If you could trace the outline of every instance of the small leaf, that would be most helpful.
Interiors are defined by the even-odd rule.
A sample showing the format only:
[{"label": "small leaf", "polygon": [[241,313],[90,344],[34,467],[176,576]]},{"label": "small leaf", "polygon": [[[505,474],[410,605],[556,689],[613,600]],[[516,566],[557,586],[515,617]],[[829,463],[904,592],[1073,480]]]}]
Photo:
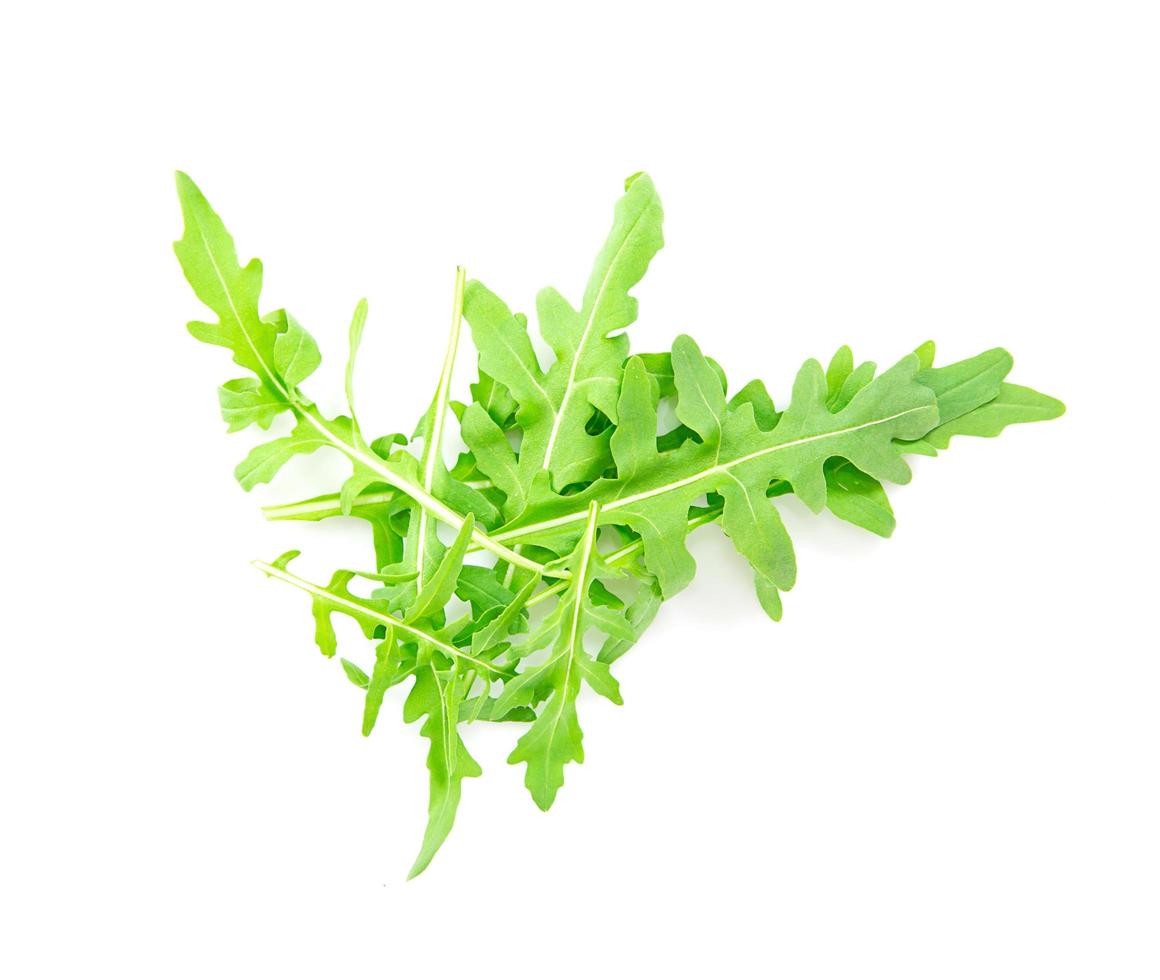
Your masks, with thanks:
[{"label": "small leaf", "polygon": [[257,445],[236,468],[234,475],[244,490],[250,490],[257,485],[269,482],[288,461],[296,455],[309,454],[326,447],[334,447],[332,443],[304,420],[299,422],[288,436]]},{"label": "small leaf", "polygon": [[892,534],[895,526],[895,519],[886,493],[881,483],[859,470],[848,461],[838,458],[827,460],[825,470],[827,494],[826,505],[836,516],[885,538]]},{"label": "small leaf", "polygon": [[227,422],[229,432],[239,431],[252,424],[257,424],[260,428],[267,429],[276,417],[290,407],[280,395],[272,391],[256,378],[241,378],[228,381],[218,389],[219,401],[223,420]]},{"label": "small leaf", "polygon": [[826,370],[826,379],[828,399],[834,399],[841,390],[846,380],[854,369],[853,353],[849,346],[843,345],[833,356]]},{"label": "small leaf", "polygon": [[357,304],[349,328],[349,352],[345,372],[345,392],[349,411],[355,433],[360,432],[354,406],[353,383],[353,372],[365,325],[368,309],[367,301],[364,297]]},{"label": "small leaf", "polygon": [[925,441],[938,449],[947,449],[952,436],[963,435],[990,438],[996,437],[1009,425],[1054,419],[1064,414],[1065,405],[1056,399],[1025,387],[1004,382],[999,387],[999,391],[994,399],[947,423],[939,426],[925,436]]},{"label": "small leaf", "polygon": [[355,686],[365,690],[368,686],[370,682],[369,676],[358,666],[345,658],[340,658],[340,662],[346,676]]},{"label": "small leaf", "polygon": [[391,686],[395,665],[391,660],[396,651],[395,634],[393,628],[387,627],[383,640],[377,645],[373,671],[366,688],[366,695],[362,725],[363,737],[370,736],[376,722],[386,690]]},{"label": "small leaf", "polygon": [[288,313],[281,310],[280,317],[282,325],[281,332],[277,335],[274,346],[274,366],[284,384],[289,388],[293,388],[302,382],[314,372],[321,363],[321,356],[314,338]]},{"label": "small leaf", "polygon": [[432,666],[416,673],[415,683],[404,705],[404,720],[409,723],[427,716],[420,733],[431,742],[427,760],[429,775],[429,800],[428,821],[420,851],[408,875],[412,879],[426,868],[451,830],[461,795],[462,779],[481,775],[482,771],[477,762],[471,757],[458,733],[457,722],[460,701],[455,681],[442,677]]},{"label": "small leaf", "polygon": [[454,592],[458,576],[469,545],[474,527],[474,517],[469,514],[461,527],[453,545],[447,550],[436,569],[421,590],[407,616],[407,622],[415,622],[433,617],[442,610]]}]

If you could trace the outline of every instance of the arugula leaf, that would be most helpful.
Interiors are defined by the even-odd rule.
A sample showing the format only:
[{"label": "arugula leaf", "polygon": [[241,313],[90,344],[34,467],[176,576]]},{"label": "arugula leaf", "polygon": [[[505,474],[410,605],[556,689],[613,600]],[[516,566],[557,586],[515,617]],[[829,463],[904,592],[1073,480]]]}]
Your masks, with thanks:
[{"label": "arugula leaf", "polygon": [[[281,333],[275,320],[262,319],[257,310],[261,283],[261,264],[255,258],[245,268],[239,266],[233,240],[201,192],[186,175],[178,173],[178,192],[186,222],[185,235],[173,246],[186,276],[198,297],[220,317],[218,324],[193,322],[188,327],[196,338],[232,349],[235,362],[252,370],[273,399],[295,414],[298,422],[289,436],[255,448],[236,471],[244,490],[271,479],[291,457],[326,447],[340,451],[350,460],[353,470],[340,498],[347,513],[360,490],[380,480],[398,489],[435,518],[459,530],[465,517],[431,492],[425,470],[421,485],[412,468],[394,456],[386,461],[366,447],[349,417],[326,420],[295,387],[320,363],[312,340],[286,316]],[[472,541],[514,564],[542,574],[543,566],[522,557],[475,528]],[[357,329],[352,325],[352,359],[363,327],[356,308]]]},{"label": "arugula leaf", "polygon": [[890,537],[896,524],[889,500],[881,483],[860,470],[847,460],[836,457],[826,461],[825,472],[827,489],[826,506],[838,517],[883,537]]},{"label": "arugula leaf", "polygon": [[340,657],[340,662],[347,677],[354,685],[365,690],[369,686],[370,678],[362,669],[352,662]]},{"label": "arugula leaf", "polygon": [[630,362],[622,388],[621,425],[611,441],[618,477],[599,481],[576,495],[560,498],[542,494],[517,520],[495,535],[497,540],[557,538],[584,517],[580,508],[593,499],[602,500],[602,520],[630,525],[643,539],[645,565],[658,580],[666,599],[689,583],[696,567],[684,544],[689,508],[698,496],[711,491],[723,496],[722,524],[754,568],[763,604],[772,616],[779,610],[774,591],[790,588],[795,580],[792,547],[774,507],[766,501],[766,491],[772,480],[785,480],[809,508],[817,512],[826,503],[825,461],[834,455],[846,458],[872,477],[906,483],[911,474],[893,440],[920,437],[939,422],[934,393],[917,381],[918,359],[912,355],[863,388],[840,413],[826,407],[824,373],[816,361],[807,362],[795,381],[793,399],[772,431],[761,430],[749,403],[729,408],[716,378],[691,338],[680,336],[673,347],[679,418],[697,432],[702,442],[688,442],[670,453],[657,453],[652,437],[657,415],[643,364]]},{"label": "arugula leaf", "polygon": [[1064,414],[1065,406],[1059,400],[1022,386],[1001,382],[994,398],[938,426],[926,435],[923,441],[936,449],[947,449],[953,436],[964,435],[991,438],[998,436],[1008,425],[1055,419]]},{"label": "arugula leaf", "polygon": [[[369,305],[360,299],[350,322],[344,384],[347,415],[324,416],[303,388],[322,362],[317,343],[286,310],[261,314],[262,264],[241,265],[224,224],[189,178],[177,176],[185,229],[174,250],[196,294],[218,319],[189,325],[196,339],[227,348],[249,375],[228,380],[218,390],[220,410],[230,432],[292,416],[288,433],[256,446],[235,471],[245,490],[272,480],[289,460],[327,448],[346,457],[351,474],[327,494],[263,509],[268,519],[317,521],[351,515],[370,524],[375,554],[373,571],[336,570],[323,586],[291,572],[295,549],[256,567],[309,595],[317,647],[327,659],[337,656],[336,613],[354,620],[373,649],[370,671],[339,657],[344,676],[363,693],[361,732],[373,732],[391,689],[412,678],[401,713],[428,741],[429,802],[426,830],[410,875],[424,871],[452,828],[465,780],[482,774],[461,733],[474,721],[524,724],[508,762],[525,766],[525,783],[537,807],[549,809],[564,782],[566,765],[585,759],[577,702],[584,686],[620,705],[620,689],[609,668],[639,640],[664,603],[688,583],[696,570],[685,539],[697,527],[717,523],[752,569],[757,600],[773,620],[782,617],[782,594],[796,583],[795,550],[779,514],[777,499],[793,493],[805,504],[888,538],[896,522],[883,482],[906,483],[912,476],[905,455],[936,455],[958,435],[996,437],[1010,424],[1058,418],[1062,402],[1006,381],[1013,359],[1000,347],[940,368],[929,340],[883,373],[843,345],[826,366],[808,360],[798,373],[788,404],[779,409],[759,378],[731,393],[723,370],[687,336],[678,336],[670,352],[630,355],[627,329],[637,319],[634,289],[662,244],[662,210],[652,181],[641,173],[629,179],[578,308],[550,288],[537,296],[538,327],[556,360],[545,370],[536,355],[525,318],[457,269],[449,341],[434,393],[410,440],[397,432],[367,442],[354,400],[355,369]],[[468,320],[477,349],[478,376],[465,403],[452,397],[452,378],[463,318]],[[466,448],[449,469],[442,455],[456,423]],[[661,409],[677,423],[659,431]]]},{"label": "arugula leaf", "polygon": [[[643,173],[627,179],[625,196],[618,202],[610,235],[598,255],[579,310],[573,308],[556,289],[546,288],[537,296],[537,311],[542,334],[557,358],[547,372],[541,369],[528,335],[526,318],[513,312],[478,280],[468,285],[464,311],[478,349],[481,370],[504,386],[517,403],[516,418],[523,433],[517,470],[525,495],[537,480],[557,488],[592,479],[604,470],[607,459],[607,436],[589,434],[584,427],[596,409],[615,422],[620,374],[629,347],[626,334],[611,335],[635,322],[638,304],[629,294],[663,243],[661,206],[653,182]],[[464,432],[465,440],[479,459],[480,452]]]},{"label": "arugula leaf", "polygon": [[430,775],[428,822],[421,847],[407,878],[413,878],[425,869],[451,830],[461,795],[461,785],[464,778],[481,776],[482,770],[469,753],[458,732],[458,713],[462,699],[454,671],[440,671],[431,663],[416,673],[414,685],[404,704],[404,721],[411,723],[426,715],[420,734],[431,742],[427,763]]},{"label": "arugula leaf", "polygon": [[542,664],[526,669],[506,684],[494,710],[501,715],[515,707],[544,703],[530,729],[523,735],[507,761],[527,764],[525,783],[537,805],[544,811],[550,807],[564,781],[563,768],[570,761],[583,762],[582,734],[577,717],[576,702],[582,679],[599,694],[621,705],[618,683],[611,675],[606,662],[598,661],[583,650],[584,633],[594,627],[609,636],[631,641],[635,636],[622,614],[593,599],[591,592],[600,575],[613,576],[616,572],[602,561],[595,548],[600,506],[594,500],[589,506],[587,521],[582,537],[567,560],[574,573],[554,610],[520,647],[518,655],[524,658],[551,643],[551,655]]}]

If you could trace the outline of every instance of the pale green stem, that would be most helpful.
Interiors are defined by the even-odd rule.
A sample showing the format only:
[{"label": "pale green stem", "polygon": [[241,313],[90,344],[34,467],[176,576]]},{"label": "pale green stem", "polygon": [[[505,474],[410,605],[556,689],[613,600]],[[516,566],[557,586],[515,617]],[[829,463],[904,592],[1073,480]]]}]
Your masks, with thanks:
[{"label": "pale green stem", "polygon": [[[604,557],[605,563],[615,565],[620,564],[638,552],[643,548],[643,540],[638,538]],[[691,531],[706,524],[714,522],[722,514],[722,509],[719,505],[687,521],[687,530]],[[526,607],[533,606],[564,590],[568,585],[567,580],[556,583],[540,592],[527,601]]]},{"label": "pale green stem", "polygon": [[[459,265],[456,269],[451,328],[444,360],[430,410],[429,428],[420,461],[423,490],[432,495],[436,473],[441,462],[443,436],[446,419],[452,374],[457,353],[461,328],[466,277],[465,268]],[[421,507],[417,517],[417,532],[415,538],[415,561],[418,574],[416,582],[417,587],[421,592],[423,585],[424,557],[426,553],[426,541],[429,531],[428,512]]]},{"label": "pale green stem", "polygon": [[[290,503],[262,506],[262,512],[267,520],[314,520],[342,516],[339,494],[335,493]],[[372,506],[391,502],[398,495],[393,491],[361,493],[354,501],[353,507]],[[473,489],[488,489],[494,485],[488,479],[475,481],[464,481],[464,485]]]},{"label": "pale green stem", "polygon": [[466,661],[488,671],[496,671],[510,676],[510,672],[471,655],[429,633],[422,629],[361,602],[337,594],[315,583],[305,580],[283,568],[260,560],[252,561],[254,567],[271,577],[278,579],[316,597],[323,598],[335,605],[374,620],[426,643],[455,659]]}]

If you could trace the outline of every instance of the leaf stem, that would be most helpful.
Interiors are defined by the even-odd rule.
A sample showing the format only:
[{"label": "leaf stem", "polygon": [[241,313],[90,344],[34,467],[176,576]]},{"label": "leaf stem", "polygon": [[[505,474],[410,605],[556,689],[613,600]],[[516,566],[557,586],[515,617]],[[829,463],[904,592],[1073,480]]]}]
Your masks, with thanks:
[{"label": "leaf stem", "polygon": [[[432,495],[436,473],[442,460],[442,446],[452,374],[457,353],[461,328],[466,275],[464,266],[457,266],[455,280],[451,328],[443,364],[431,406],[427,426],[426,437],[420,461],[422,472],[422,488],[428,495]],[[417,586],[422,591],[427,538],[429,531],[428,509],[422,506],[417,516],[418,525],[415,540],[415,560],[418,571]]]},{"label": "leaf stem", "polygon": [[463,651],[428,632],[360,601],[342,596],[320,585],[301,578],[285,569],[261,560],[256,560],[250,563],[266,575],[280,580],[316,597],[323,598],[337,606],[374,620],[429,644],[454,659],[466,661],[486,670],[512,677],[512,673]]},{"label": "leaf stem", "polygon": [[[643,539],[638,538],[603,557],[606,564],[619,565],[640,551],[643,547]],[[716,506],[705,511],[688,520],[687,525],[689,531],[713,522],[721,516],[722,506]],[[526,604],[526,608],[533,606],[564,590],[569,585],[567,581],[557,582],[533,596]]]}]

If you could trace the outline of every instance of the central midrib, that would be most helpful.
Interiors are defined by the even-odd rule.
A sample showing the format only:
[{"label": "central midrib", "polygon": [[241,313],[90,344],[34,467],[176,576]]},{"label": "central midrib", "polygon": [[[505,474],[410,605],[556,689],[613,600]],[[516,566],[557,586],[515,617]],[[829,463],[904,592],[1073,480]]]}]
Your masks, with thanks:
[{"label": "central midrib", "polygon": [[[632,495],[614,500],[602,505],[601,512],[605,513],[665,494],[696,483],[716,473],[725,473],[732,468],[761,457],[808,443],[834,438],[867,428],[883,424],[916,412],[927,410],[931,406],[923,405],[900,412],[884,418],[873,420],[839,430],[801,438],[754,452],[727,462],[718,464],[671,483]],[[500,542],[530,535],[557,527],[568,525],[584,518],[588,511],[578,511],[535,524],[522,526],[492,535],[493,540]]]},{"label": "central midrib", "polygon": [[587,583],[588,568],[595,542],[597,527],[597,519],[600,508],[598,504],[592,504],[587,511],[589,523],[582,552],[580,565],[574,574],[575,604],[573,610],[568,645],[568,660],[565,670],[564,680],[559,693],[560,701],[552,723],[548,739],[548,757],[551,758],[554,743],[568,698],[568,688],[575,659],[580,622]]},{"label": "central midrib", "polygon": [[542,469],[549,470],[552,454],[566,407],[574,389],[576,372],[591,329],[604,294],[621,255],[646,212],[647,208],[640,212],[626,233],[611,261],[595,298],[572,363],[560,407],[556,413],[546,447]]},{"label": "central midrib", "polygon": [[289,392],[279,381],[276,375],[258,349],[245,323],[234,302],[233,295],[223,275],[214,252],[205,234],[200,218],[195,218],[202,244],[237,325],[261,368],[266,375],[269,383],[289,402],[293,402]]}]

